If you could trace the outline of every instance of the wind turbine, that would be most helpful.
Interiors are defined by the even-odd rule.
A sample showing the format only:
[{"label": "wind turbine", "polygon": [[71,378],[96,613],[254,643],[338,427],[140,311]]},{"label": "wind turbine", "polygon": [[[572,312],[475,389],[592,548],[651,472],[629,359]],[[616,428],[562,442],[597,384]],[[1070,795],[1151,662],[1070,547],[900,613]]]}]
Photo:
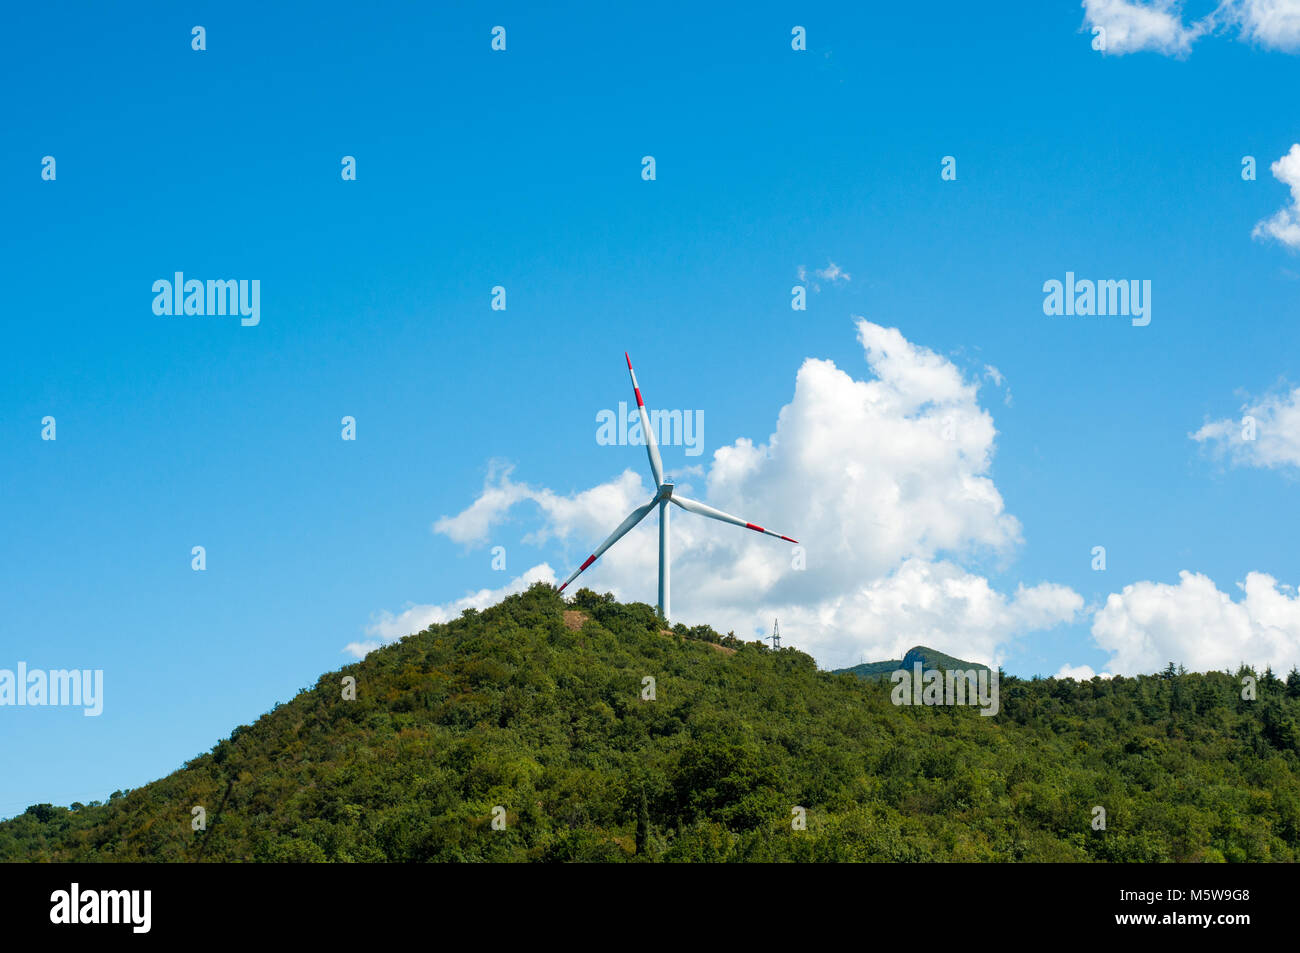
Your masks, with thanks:
[{"label": "wind turbine", "polygon": [[579,575],[643,519],[657,504],[659,508],[659,576],[658,609],[660,616],[667,622],[670,610],[669,533],[669,503],[675,504],[687,511],[713,519],[732,524],[797,544],[796,540],[675,493],[674,484],[665,482],[663,467],[655,434],[652,428],[629,356],[624,352],[636,398],[642,431],[657,492],[652,499],[634,510],[610,535],[558,588],[561,592]]}]

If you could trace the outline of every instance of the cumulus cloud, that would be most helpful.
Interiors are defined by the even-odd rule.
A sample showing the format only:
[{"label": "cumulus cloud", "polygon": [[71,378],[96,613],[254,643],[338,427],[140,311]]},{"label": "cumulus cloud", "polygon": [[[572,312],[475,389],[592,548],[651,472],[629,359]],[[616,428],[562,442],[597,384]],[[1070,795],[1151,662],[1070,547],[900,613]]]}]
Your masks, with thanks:
[{"label": "cumulus cloud", "polygon": [[1057,679],[1073,679],[1077,681],[1088,681],[1096,677],[1107,679],[1115,677],[1112,673],[1106,672],[1096,673],[1089,665],[1072,666],[1065,663],[1055,675]]},{"label": "cumulus cloud", "polygon": [[1141,51],[1151,51],[1181,56],[1190,51],[1192,44],[1213,24],[1207,19],[1188,26],[1183,23],[1181,4],[1176,0],[1148,0],[1144,3],[1133,0],[1083,0],[1086,27],[1105,30],[1105,53],[1119,55]]},{"label": "cumulus cloud", "polygon": [[1300,386],[1287,393],[1270,396],[1243,405],[1240,419],[1225,419],[1209,422],[1190,435],[1192,439],[1204,444],[1236,465],[1270,468],[1300,468]]},{"label": "cumulus cloud", "polygon": [[1269,48],[1291,51],[1300,49],[1300,0],[1229,0],[1219,8],[1224,19],[1235,24],[1240,30],[1242,38]]},{"label": "cumulus cloud", "polygon": [[382,610],[366,629],[369,640],[349,643],[343,650],[358,657],[362,657],[382,645],[395,641],[413,633],[422,631],[430,625],[448,622],[460,616],[465,609],[483,609],[495,604],[507,597],[524,591],[535,582],[556,583],[555,573],[547,563],[541,563],[498,589],[482,589],[447,603],[427,605],[408,605],[400,614]]},{"label": "cumulus cloud", "polygon": [[1186,22],[1180,0],[1083,0],[1086,30],[1100,28],[1105,31],[1105,53],[1115,55],[1146,51],[1178,56],[1186,55],[1200,37],[1213,33],[1235,33],[1238,39],[1271,49],[1290,51],[1300,50],[1300,0],[1224,0],[1206,16]]},{"label": "cumulus cloud", "polygon": [[1274,239],[1292,249],[1300,249],[1300,143],[1295,143],[1287,154],[1270,165],[1274,177],[1289,187],[1291,202],[1269,218],[1257,223],[1252,232],[1252,237],[1263,240]]},{"label": "cumulus cloud", "polygon": [[433,526],[434,531],[445,535],[457,542],[467,544],[480,544],[487,541],[490,530],[515,504],[528,497],[529,488],[512,483],[508,477],[514,468],[494,460],[489,466],[489,470],[483,491],[470,507],[453,517],[441,517]]},{"label": "cumulus cloud", "polygon": [[383,645],[383,641],[376,639],[362,641],[354,641],[345,646],[343,651],[351,654],[359,658],[361,658]]},{"label": "cumulus cloud", "polygon": [[487,542],[491,531],[505,520],[512,507],[526,501],[535,504],[546,517],[541,526],[523,537],[525,544],[541,544],[553,537],[566,540],[575,534],[589,535],[603,526],[612,526],[610,518],[616,523],[634,506],[646,500],[653,492],[633,470],[627,470],[614,480],[570,496],[562,496],[550,490],[511,481],[512,467],[495,462],[490,465],[483,489],[470,507],[453,516],[443,516],[434,523],[433,530],[459,543],[480,544]]},{"label": "cumulus cloud", "polygon": [[1235,601],[1204,574],[1182,571],[1177,585],[1142,581],[1125,587],[1122,592],[1110,594],[1104,607],[1095,615],[1091,631],[1095,643],[1112,654],[1106,668],[1127,674],[1158,671],[1172,660],[1194,671],[1235,670],[1241,662],[1283,671],[1300,664],[1300,601],[1293,586],[1280,585],[1272,575],[1252,571],[1239,586],[1243,598]]},{"label": "cumulus cloud", "polygon": [[[861,380],[831,361],[808,358],[798,370],[791,397],[764,443],[742,438],[717,450],[695,486],[679,478],[680,492],[800,540],[802,549],[675,509],[671,523],[674,621],[709,624],[749,638],[779,617],[787,637],[831,667],[896,656],[919,642],[964,657],[996,665],[1013,639],[1075,619],[1083,600],[1067,587],[1044,583],[1001,593],[967,564],[986,559],[1007,562],[1021,541],[1021,528],[989,476],[996,433],[991,415],[978,402],[978,379],[969,382],[952,363],[894,330],[857,318],[857,334],[869,373]],[[463,512],[437,521],[438,531],[460,542],[482,541],[522,503],[534,506],[540,522],[526,537],[535,542],[554,540],[564,551],[564,566],[575,567],[630,511],[655,493],[637,469],[572,495],[514,481],[509,469],[496,467],[479,496]],[[657,524],[652,514],[574,583],[652,603],[657,585]],[[437,619],[426,605],[385,621],[384,634],[405,633]]]},{"label": "cumulus cloud", "polygon": [[[1083,608],[1083,599],[1068,587],[1047,583],[1031,587],[1019,586],[1012,596],[997,592],[986,579],[946,561],[934,562],[911,558],[891,574],[809,608],[793,606],[782,617],[784,630],[814,633],[804,647],[817,656],[842,657],[849,651],[847,664],[901,657],[910,647],[920,644],[938,648],[957,647],[961,658],[994,666],[1000,663],[1009,644],[1021,634],[1051,627],[1070,620]],[[842,645],[841,633],[851,633],[851,645]]]}]

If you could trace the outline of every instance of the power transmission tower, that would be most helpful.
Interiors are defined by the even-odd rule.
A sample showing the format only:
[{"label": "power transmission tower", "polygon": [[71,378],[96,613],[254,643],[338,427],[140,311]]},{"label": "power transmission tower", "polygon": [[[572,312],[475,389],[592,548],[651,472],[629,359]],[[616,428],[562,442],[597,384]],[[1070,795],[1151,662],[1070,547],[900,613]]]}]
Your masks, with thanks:
[{"label": "power transmission tower", "polygon": [[773,650],[779,650],[781,647],[780,642],[779,621],[774,618],[774,625],[772,634],[770,638],[773,644]]}]

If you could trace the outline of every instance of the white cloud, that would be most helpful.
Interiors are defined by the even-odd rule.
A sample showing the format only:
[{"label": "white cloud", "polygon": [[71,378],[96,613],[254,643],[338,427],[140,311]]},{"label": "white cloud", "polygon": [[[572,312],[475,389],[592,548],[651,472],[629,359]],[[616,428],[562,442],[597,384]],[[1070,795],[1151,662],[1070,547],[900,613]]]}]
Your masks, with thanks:
[{"label": "white cloud", "polygon": [[1098,676],[1104,679],[1109,679],[1115,677],[1112,673],[1106,672],[1096,673],[1089,665],[1072,666],[1065,663],[1055,675],[1056,679],[1073,679],[1077,681],[1088,681]]},{"label": "white cloud", "polygon": [[[851,275],[845,271],[832,261],[828,261],[828,267],[814,270],[813,275],[833,285],[839,282],[851,282]],[[796,270],[799,282],[806,282],[808,278],[808,271],[805,265],[799,265]],[[820,292],[821,286],[819,282],[813,280],[810,284],[814,292]]]},{"label": "white cloud", "polygon": [[472,505],[455,516],[438,518],[432,529],[458,543],[479,544],[487,543],[492,529],[504,521],[512,507],[526,501],[536,504],[548,519],[541,528],[523,537],[523,543],[540,544],[554,536],[565,540],[575,532],[588,534],[603,526],[616,524],[627,512],[653,494],[634,471],[627,470],[615,480],[569,497],[561,496],[550,490],[513,482],[510,477],[515,467],[494,462],[490,467],[483,489]]},{"label": "white cloud", "polygon": [[398,614],[382,610],[366,629],[366,635],[375,637],[362,642],[351,642],[343,650],[361,658],[380,646],[400,639],[410,634],[422,631],[430,625],[448,622],[459,617],[466,608],[483,609],[495,604],[507,597],[524,591],[535,582],[556,583],[555,573],[547,563],[541,563],[498,589],[483,589],[447,603],[430,605],[409,605]]},{"label": "white cloud", "polygon": [[[796,376],[793,397],[779,412],[774,432],[762,444],[743,437],[715,452],[698,488],[681,481],[680,492],[800,540],[808,568],[794,570],[790,545],[674,509],[671,529],[674,621],[709,624],[748,638],[779,616],[787,639],[832,667],[891,657],[919,642],[964,658],[996,664],[1008,643],[1021,635],[1074,619],[1083,600],[1068,588],[1045,583],[1003,594],[960,561],[992,557],[1005,562],[1020,543],[1021,531],[989,475],[996,433],[990,414],[978,404],[978,381],[967,381],[950,361],[907,340],[900,331],[857,319],[857,333],[871,375],[860,381],[828,360],[805,359]],[[478,498],[464,512],[438,521],[439,531],[458,541],[485,540],[519,502],[535,503],[541,523],[526,539],[565,543],[564,566],[573,567],[631,511],[654,493],[634,470],[569,497],[512,481],[510,471],[496,467]],[[653,513],[574,583],[653,603],[657,582],[657,524]],[[435,619],[428,606],[415,618],[385,619],[384,635],[405,634]]]},{"label": "white cloud", "polygon": [[851,281],[851,275],[844,271],[834,262],[830,261],[825,269],[819,269],[815,272],[821,279],[829,281],[833,284],[838,281],[842,281],[847,282]]},{"label": "white cloud", "polygon": [[1292,145],[1288,153],[1270,165],[1273,176],[1290,188],[1291,202],[1269,218],[1257,223],[1252,232],[1252,237],[1259,239],[1273,238],[1290,248],[1300,250],[1300,142]]},{"label": "white cloud", "polygon": [[441,517],[433,526],[434,531],[445,535],[457,542],[468,544],[480,544],[486,541],[491,528],[517,503],[528,496],[528,488],[510,482],[509,476],[514,468],[493,460],[489,465],[489,470],[482,493],[471,506],[453,518]]},{"label": "white cloud", "polygon": [[1192,45],[1212,24],[1207,19],[1188,26],[1183,23],[1180,3],[1175,0],[1149,0],[1143,3],[1132,0],[1083,0],[1087,28],[1101,27],[1105,32],[1105,52],[1118,55],[1147,50],[1166,54],[1183,55],[1190,51]]},{"label": "white cloud", "polygon": [[[947,561],[931,562],[920,558],[907,560],[895,572],[812,607],[790,606],[783,610],[783,630],[810,634],[800,646],[820,658],[842,659],[836,666],[901,657],[910,647],[920,644],[955,654],[966,660],[995,666],[1001,662],[1008,644],[1020,635],[1071,621],[1084,605],[1081,597],[1068,587],[1052,584],[1019,587],[1010,597],[995,590],[986,578],[971,573]],[[851,633],[852,643],[844,644],[843,633]]]},{"label": "white cloud", "polygon": [[1224,16],[1239,26],[1243,38],[1270,48],[1293,51],[1300,48],[1300,0],[1228,0],[1220,8]]},{"label": "white cloud", "polygon": [[1261,667],[1268,665],[1283,672],[1300,663],[1300,601],[1293,587],[1280,585],[1268,574],[1252,571],[1239,586],[1244,598],[1235,602],[1205,575],[1182,571],[1177,586],[1144,581],[1127,586],[1118,594],[1112,593],[1094,619],[1091,635],[1100,647],[1112,653],[1106,668],[1125,674],[1150,673],[1164,668],[1171,660],[1193,671],[1234,670],[1243,662]]},{"label": "white cloud", "polygon": [[986,364],[984,368],[985,370],[985,377],[993,383],[995,387],[1002,389],[1004,393],[1003,400],[1005,406],[1011,407],[1013,402],[1011,388],[1007,385],[1005,377],[998,368],[992,365]]},{"label": "white cloud", "polygon": [[1235,29],[1238,39],[1276,50],[1293,51],[1300,49],[1300,0],[1224,0],[1208,15],[1190,22],[1185,22],[1181,0],[1083,0],[1086,27],[1090,33],[1095,26],[1105,29],[1106,53],[1118,55],[1142,51],[1152,51],[1169,55],[1183,56],[1189,53],[1194,43],[1207,34]]},{"label": "white cloud", "polygon": [[[1219,454],[1227,457],[1236,465],[1276,468],[1300,467],[1300,386],[1286,394],[1269,396],[1243,406],[1241,418],[1209,422],[1190,435],[1192,439],[1209,445]],[[1249,437],[1252,426],[1253,420],[1253,439]]]}]

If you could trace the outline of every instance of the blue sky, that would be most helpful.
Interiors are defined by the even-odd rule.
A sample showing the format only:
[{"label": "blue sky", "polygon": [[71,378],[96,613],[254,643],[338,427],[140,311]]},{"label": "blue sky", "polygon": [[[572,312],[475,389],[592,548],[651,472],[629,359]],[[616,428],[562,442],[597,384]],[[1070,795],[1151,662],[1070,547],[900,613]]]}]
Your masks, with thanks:
[{"label": "blue sky", "polygon": [[[652,486],[641,448],[597,444],[595,414],[632,398],[622,352],[630,351],[649,405],[703,413],[703,455],[665,446],[665,463],[696,496],[801,539],[809,567],[793,579],[783,544],[674,515],[675,616],[754,636],[779,612],[785,641],[839,666],[930,639],[952,654],[995,659],[1016,675],[1143,670],[1150,657],[1221,669],[1228,658],[1285,668],[1300,660],[1296,551],[1296,316],[1300,262],[1286,242],[1251,233],[1293,200],[1271,168],[1300,138],[1290,36],[1220,21],[1188,41],[1133,33],[1124,4],[1014,3],[998,12],[952,2],[929,14],[845,4],[749,4],[743,14],[668,3],[648,9],[504,4],[485,12],[408,4],[318,5],[308,18],[249,4],[143,5],[134,12],[58,3],[15,10],[4,38],[0,216],[8,296],[0,376],[0,667],[104,669],[104,714],[88,719],[76,708],[0,708],[0,817],[39,801],[87,801],[165,774],[372,644],[476,597],[489,602],[543,565],[562,579]],[[1066,275],[1152,281],[1152,323],[1044,315],[1042,283]],[[174,274],[260,280],[260,324],[219,316],[154,315],[152,283]],[[653,516],[581,579],[628,600],[655,600]],[[935,420],[929,386],[949,387],[949,411],[968,423],[954,457],[915,437]],[[872,487],[934,487],[891,513],[838,495],[865,471]],[[456,521],[488,487],[511,500],[477,535]],[[950,490],[974,479],[1001,502],[952,505]],[[1092,49],[1085,17],[1124,38],[1104,54]],[[903,528],[894,542],[830,536],[885,524]],[[884,367],[889,398],[854,424]],[[1232,437],[1247,410],[1261,422],[1257,442]],[[809,455],[783,458],[769,443],[788,404],[780,445]],[[753,459],[725,451],[746,439],[761,449]],[[792,26],[807,28],[807,50],[791,50]],[[340,439],[342,416],[356,417],[357,440]],[[507,50],[489,49],[496,24],[507,27]],[[341,180],[342,156],[356,157],[357,180]],[[206,547],[207,570],[191,570],[192,546]],[[194,24],[206,27],[206,51],[190,49]],[[956,158],[957,180],[940,179],[942,157]],[[1242,156],[1257,158],[1257,179],[1242,180]],[[1106,546],[1106,571],[1091,569],[1093,546]],[[57,440],[40,439],[45,416],[57,418]],[[491,546],[505,546],[506,570],[492,569]],[[807,310],[790,308],[797,284],[807,287]],[[655,156],[656,180],[642,180],[642,156]],[[816,278],[833,263],[851,277]]]}]

